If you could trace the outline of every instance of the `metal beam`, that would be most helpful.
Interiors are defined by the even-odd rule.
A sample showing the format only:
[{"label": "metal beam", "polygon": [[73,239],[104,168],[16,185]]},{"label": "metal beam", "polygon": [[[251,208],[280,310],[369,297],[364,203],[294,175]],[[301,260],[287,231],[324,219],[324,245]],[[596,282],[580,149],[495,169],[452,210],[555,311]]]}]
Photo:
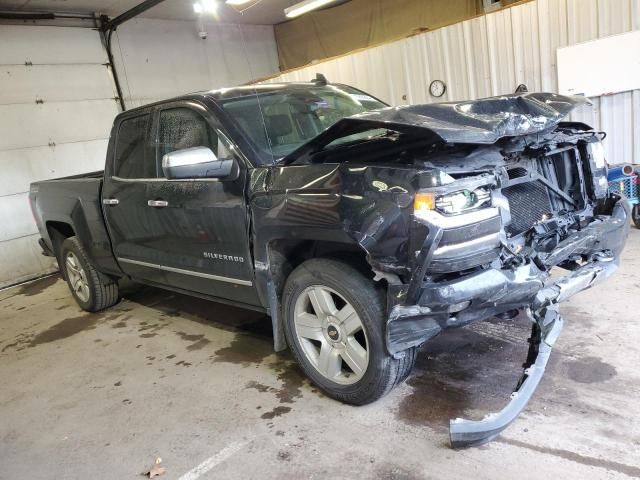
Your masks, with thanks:
[{"label": "metal beam", "polygon": [[139,4],[102,25],[103,31],[115,30],[119,25],[131,19],[153,7],[165,0],[146,0]]},{"label": "metal beam", "polygon": [[104,44],[113,76],[118,98],[122,111],[126,111],[126,106],[124,100],[123,95],[113,57],[111,46],[111,38],[113,33],[118,26],[157,5],[164,0],[146,0],[129,10],[110,20],[105,14],[100,17],[101,23],[101,31]]},{"label": "metal beam", "polygon": [[52,13],[36,13],[14,12],[0,12],[0,19],[15,20],[52,20],[57,17]]}]

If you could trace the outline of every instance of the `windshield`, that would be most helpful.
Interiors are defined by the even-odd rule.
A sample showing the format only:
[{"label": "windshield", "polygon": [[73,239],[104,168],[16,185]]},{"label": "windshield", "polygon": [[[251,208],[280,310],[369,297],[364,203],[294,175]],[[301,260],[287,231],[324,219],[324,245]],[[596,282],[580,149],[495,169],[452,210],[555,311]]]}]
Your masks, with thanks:
[{"label": "windshield", "polygon": [[262,165],[270,164],[287,155],[325,130],[342,118],[367,111],[386,107],[385,104],[362,92],[348,86],[336,85],[317,86],[291,85],[285,90],[275,91],[221,101],[221,106],[232,118],[254,145],[260,156],[260,161]]}]

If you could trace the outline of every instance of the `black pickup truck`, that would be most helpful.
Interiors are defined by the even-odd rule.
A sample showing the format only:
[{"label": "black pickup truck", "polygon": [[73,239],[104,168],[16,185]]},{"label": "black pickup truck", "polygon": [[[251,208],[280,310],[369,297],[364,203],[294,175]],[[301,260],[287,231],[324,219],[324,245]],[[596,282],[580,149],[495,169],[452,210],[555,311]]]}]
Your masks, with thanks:
[{"label": "black pickup truck", "polygon": [[[118,279],[125,277],[147,284],[268,313],[272,320],[275,351],[289,347],[309,378],[332,397],[353,404],[365,404],[381,397],[410,374],[419,346],[446,329],[497,316],[506,320],[524,311],[533,327],[524,374],[505,409],[480,421],[451,419],[450,428],[453,447],[476,445],[492,439],[514,419],[535,390],[562,324],[557,304],[602,280],[615,270],[628,233],[630,212],[627,200],[608,193],[602,134],[581,123],[562,121],[583,98],[544,93],[527,93],[472,101],[391,108],[356,88],[319,80],[307,83],[257,85],[192,94],[127,111],[116,116],[110,138],[104,172],[34,183],[29,196],[46,254],[55,256],[78,304],[88,312],[106,308],[118,301]],[[564,276],[550,275],[555,266],[565,269]]]}]

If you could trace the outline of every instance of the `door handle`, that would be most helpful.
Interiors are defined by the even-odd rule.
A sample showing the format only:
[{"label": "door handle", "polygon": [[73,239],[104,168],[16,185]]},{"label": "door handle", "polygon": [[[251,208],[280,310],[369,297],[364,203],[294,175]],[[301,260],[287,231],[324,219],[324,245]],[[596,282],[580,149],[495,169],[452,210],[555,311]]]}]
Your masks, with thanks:
[{"label": "door handle", "polygon": [[148,200],[147,205],[153,207],[167,207],[168,205],[168,201],[160,200]]},{"label": "door handle", "polygon": [[102,200],[102,203],[105,205],[117,205],[119,204],[119,200],[115,198],[106,198]]}]

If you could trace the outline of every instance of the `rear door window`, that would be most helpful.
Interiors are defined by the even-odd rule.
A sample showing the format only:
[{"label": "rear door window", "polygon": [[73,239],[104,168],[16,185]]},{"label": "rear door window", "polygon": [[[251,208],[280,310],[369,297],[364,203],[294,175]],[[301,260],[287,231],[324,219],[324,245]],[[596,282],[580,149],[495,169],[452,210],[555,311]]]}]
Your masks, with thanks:
[{"label": "rear door window", "polygon": [[114,172],[117,177],[130,179],[141,178],[156,178],[155,162],[150,158],[146,146],[146,139],[150,121],[150,114],[146,114],[124,119],[118,129],[115,156]]}]

